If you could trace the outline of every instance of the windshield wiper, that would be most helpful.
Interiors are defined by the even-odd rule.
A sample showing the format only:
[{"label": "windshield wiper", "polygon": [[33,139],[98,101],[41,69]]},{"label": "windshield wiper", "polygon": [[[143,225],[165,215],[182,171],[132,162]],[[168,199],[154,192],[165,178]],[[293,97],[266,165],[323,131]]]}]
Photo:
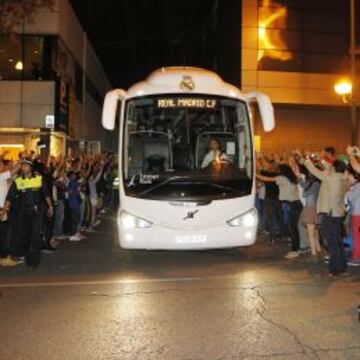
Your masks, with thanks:
[{"label": "windshield wiper", "polygon": [[205,182],[203,183],[220,189],[237,193],[243,195],[243,191],[238,190],[238,189],[223,185],[215,183],[207,182]]},{"label": "windshield wiper", "polygon": [[189,176],[172,176],[158,184],[155,185],[145,190],[138,194],[139,198],[140,197],[151,192],[164,185],[175,180],[185,179],[189,179],[191,177]]},{"label": "windshield wiper", "polygon": [[[140,197],[149,193],[172,181],[179,180],[189,179],[192,177],[190,176],[174,176],[167,179],[160,183],[155,185],[152,187],[145,190],[138,194],[139,198]],[[243,195],[243,191],[238,190],[238,189],[223,185],[216,183],[204,181],[195,181],[190,183],[190,185],[192,184],[196,184],[207,185],[218,188],[225,191],[230,192],[236,193],[242,195]]]}]

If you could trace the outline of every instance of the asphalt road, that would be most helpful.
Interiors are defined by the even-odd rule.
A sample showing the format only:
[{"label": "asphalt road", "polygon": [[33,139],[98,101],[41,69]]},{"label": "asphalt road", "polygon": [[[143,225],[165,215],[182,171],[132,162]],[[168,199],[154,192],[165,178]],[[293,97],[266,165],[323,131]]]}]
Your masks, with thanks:
[{"label": "asphalt road", "polygon": [[45,255],[39,269],[32,271],[23,266],[13,269],[0,268],[0,360],[43,360],[158,359],[210,360],[241,359],[360,359],[360,323],[357,317],[357,306],[360,302],[360,269],[353,269],[349,278],[334,281],[323,279],[320,274],[325,270],[324,264],[313,264],[305,257],[291,261],[282,260],[287,247],[260,243],[249,249],[196,252],[126,252],[117,250],[115,220],[110,217],[104,219],[99,231],[80,243],[62,242],[57,254]]}]

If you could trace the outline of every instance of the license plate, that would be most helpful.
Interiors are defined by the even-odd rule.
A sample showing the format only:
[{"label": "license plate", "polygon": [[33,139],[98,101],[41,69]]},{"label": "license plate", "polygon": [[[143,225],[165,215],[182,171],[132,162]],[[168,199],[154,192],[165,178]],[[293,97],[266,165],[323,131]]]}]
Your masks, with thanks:
[{"label": "license plate", "polygon": [[176,243],[181,244],[202,244],[207,242],[207,240],[206,235],[179,235],[181,236],[176,236],[175,239]]},{"label": "license plate", "polygon": [[197,203],[195,202],[184,202],[183,207],[187,208],[192,209],[197,207]]}]

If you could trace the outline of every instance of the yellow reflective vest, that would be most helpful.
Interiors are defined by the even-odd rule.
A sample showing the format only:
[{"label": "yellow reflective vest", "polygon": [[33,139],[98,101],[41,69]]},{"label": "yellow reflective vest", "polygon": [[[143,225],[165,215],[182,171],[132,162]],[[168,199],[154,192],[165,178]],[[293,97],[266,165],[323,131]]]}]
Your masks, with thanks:
[{"label": "yellow reflective vest", "polygon": [[24,178],[20,176],[15,179],[15,181],[16,187],[18,191],[25,191],[29,190],[36,191],[40,190],[42,186],[42,176],[38,175],[37,175],[30,178]]}]

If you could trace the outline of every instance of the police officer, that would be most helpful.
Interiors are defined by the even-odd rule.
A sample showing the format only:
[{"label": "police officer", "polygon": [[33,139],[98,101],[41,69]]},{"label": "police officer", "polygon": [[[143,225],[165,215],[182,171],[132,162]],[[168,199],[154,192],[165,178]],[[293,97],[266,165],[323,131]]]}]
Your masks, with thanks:
[{"label": "police officer", "polygon": [[14,216],[11,233],[10,255],[14,258],[25,256],[27,266],[35,267],[39,265],[41,252],[40,216],[41,216],[40,210],[43,202],[45,201],[47,205],[47,216],[51,217],[53,214],[53,208],[48,188],[43,180],[42,176],[33,172],[33,164],[31,160],[27,159],[20,160],[20,174],[15,180],[11,186],[7,198],[7,209],[12,205],[14,212]]}]

